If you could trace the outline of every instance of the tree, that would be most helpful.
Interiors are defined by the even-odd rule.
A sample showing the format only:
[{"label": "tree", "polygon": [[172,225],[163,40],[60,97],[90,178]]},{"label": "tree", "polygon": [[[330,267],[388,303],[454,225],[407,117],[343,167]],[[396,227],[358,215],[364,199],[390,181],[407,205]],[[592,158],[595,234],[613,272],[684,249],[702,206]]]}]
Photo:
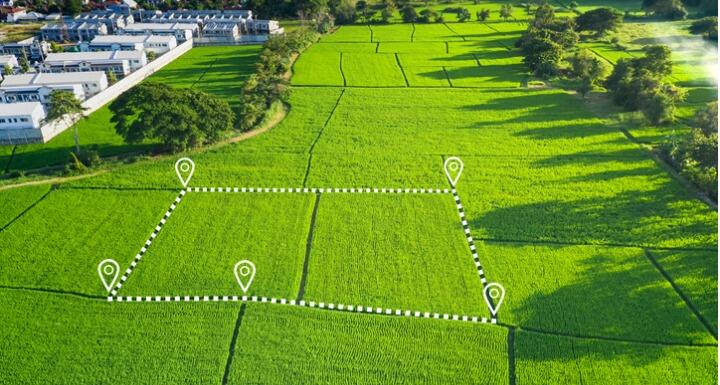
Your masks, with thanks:
[{"label": "tree", "polygon": [[709,104],[704,108],[696,111],[694,119],[695,126],[701,130],[707,136],[718,133],[718,102],[716,101]]},{"label": "tree", "polygon": [[609,73],[609,66],[603,61],[586,49],[583,49],[576,53],[571,61],[573,75],[580,80],[579,92],[584,97],[597,85],[602,84]]},{"label": "tree", "polygon": [[459,22],[464,22],[470,19],[471,18],[471,14],[467,8],[460,7],[457,11],[457,17]]},{"label": "tree", "polygon": [[669,48],[665,46],[651,46],[645,48],[645,56],[640,58],[622,59],[617,62],[613,71],[606,81],[606,87],[612,92],[614,102],[628,110],[640,110],[652,124],[657,125],[673,121],[675,113],[675,104],[685,99],[685,91],[666,82],[665,79],[672,71],[671,53]]},{"label": "tree", "polygon": [[382,9],[381,14],[381,18],[384,23],[388,23],[389,21],[393,16],[396,9],[395,5],[393,3],[389,3]]},{"label": "tree", "polygon": [[357,6],[354,0],[341,0],[334,9],[333,15],[335,16],[335,19],[338,24],[350,24],[354,23],[357,19]]},{"label": "tree", "polygon": [[575,1],[571,1],[569,4],[569,9],[573,11],[575,11],[579,6],[579,4]]},{"label": "tree", "polygon": [[12,75],[14,71],[13,72],[13,68],[8,64],[5,64],[4,67],[3,71],[3,75],[7,76],[8,75]]},{"label": "tree", "polygon": [[584,13],[577,17],[575,21],[577,26],[577,31],[593,31],[596,33],[596,37],[601,37],[608,31],[614,31],[622,23],[623,17],[622,13],[612,8],[597,8]]},{"label": "tree", "polygon": [[478,11],[476,15],[478,21],[485,21],[490,17],[490,13],[491,13],[490,9],[483,9],[479,11]]},{"label": "tree", "polygon": [[28,59],[26,54],[23,50],[22,54],[19,59],[19,65],[22,73],[26,73],[29,71],[30,67]]},{"label": "tree", "polygon": [[231,129],[233,121],[233,114],[227,102],[204,92],[193,89],[174,89],[166,84],[154,83],[141,83],[121,95],[111,103],[109,108],[114,115],[111,120],[115,125],[115,131],[129,143],[139,143],[147,139],[158,140],[169,150],[174,152],[183,151],[207,143],[212,143],[218,140],[222,132]]},{"label": "tree", "polygon": [[401,8],[400,11],[403,20],[405,23],[409,23],[416,22],[418,18],[418,15],[415,9],[415,8],[408,4]]},{"label": "tree", "polygon": [[56,53],[63,52],[64,50],[64,48],[56,42],[52,41],[50,43],[50,49],[51,51]]},{"label": "tree", "polygon": [[680,0],[643,0],[642,7],[646,13],[672,20],[684,19],[689,14]]},{"label": "tree", "polygon": [[[81,114],[84,110],[80,100],[76,98],[75,94],[72,92],[64,90],[54,90],[50,95],[50,108],[47,115],[47,120],[51,121],[60,118]],[[73,125],[74,129],[74,138],[76,154],[80,154],[78,125],[77,123]]]},{"label": "tree", "polygon": [[63,8],[66,14],[75,16],[79,14],[82,10],[82,4],[81,0],[64,0],[64,3]]},{"label": "tree", "polygon": [[106,71],[106,75],[108,82],[108,84],[111,85],[115,84],[117,81],[117,77],[113,70],[108,70]]},{"label": "tree", "polygon": [[512,17],[512,5],[508,4],[503,4],[500,9],[499,14],[500,12],[500,17],[506,22],[508,18]]},{"label": "tree", "polygon": [[150,50],[146,52],[146,56],[149,62],[150,62],[156,59],[157,57],[157,53],[154,51]]},{"label": "tree", "polygon": [[536,28],[541,29],[546,27],[552,24],[555,19],[554,9],[547,4],[543,4],[536,10],[534,19],[532,20],[531,25]]},{"label": "tree", "polygon": [[633,64],[636,69],[644,69],[661,78],[672,74],[672,68],[673,64],[671,58],[671,51],[669,47],[664,45],[653,45],[644,47],[645,56],[641,58],[637,58],[633,59]]},{"label": "tree", "polygon": [[705,17],[705,18],[694,21],[689,28],[690,33],[697,35],[702,35],[704,38],[717,41],[718,37],[718,17]]},{"label": "tree", "polygon": [[419,12],[418,20],[417,18],[417,22],[428,23],[437,18],[438,14],[437,12],[431,9],[424,9]]}]

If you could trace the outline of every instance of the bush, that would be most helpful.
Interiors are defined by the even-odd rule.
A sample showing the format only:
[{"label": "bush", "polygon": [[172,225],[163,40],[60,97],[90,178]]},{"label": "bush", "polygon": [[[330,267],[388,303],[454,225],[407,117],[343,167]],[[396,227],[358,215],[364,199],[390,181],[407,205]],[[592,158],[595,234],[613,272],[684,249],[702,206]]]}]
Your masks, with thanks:
[{"label": "bush", "polygon": [[289,90],[285,76],[291,68],[293,55],[299,54],[319,38],[319,34],[305,28],[292,31],[280,36],[274,36],[265,42],[263,51],[261,53],[256,72],[247,79],[243,86],[241,97],[242,105],[238,120],[241,130],[250,130],[261,121],[269,107],[276,101],[286,101],[289,94]]}]

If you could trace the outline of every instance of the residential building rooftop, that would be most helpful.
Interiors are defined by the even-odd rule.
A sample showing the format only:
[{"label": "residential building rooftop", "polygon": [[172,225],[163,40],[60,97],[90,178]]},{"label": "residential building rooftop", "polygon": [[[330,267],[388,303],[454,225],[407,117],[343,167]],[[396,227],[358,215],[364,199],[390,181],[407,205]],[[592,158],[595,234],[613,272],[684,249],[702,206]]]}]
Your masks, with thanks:
[{"label": "residential building rooftop", "polygon": [[0,85],[0,87],[13,86],[17,86],[40,85],[45,84],[49,85],[54,84],[74,84],[85,83],[95,81],[100,82],[105,75],[105,72],[97,71],[91,72],[78,72],[56,73],[40,73],[28,74],[10,75],[6,76]]}]

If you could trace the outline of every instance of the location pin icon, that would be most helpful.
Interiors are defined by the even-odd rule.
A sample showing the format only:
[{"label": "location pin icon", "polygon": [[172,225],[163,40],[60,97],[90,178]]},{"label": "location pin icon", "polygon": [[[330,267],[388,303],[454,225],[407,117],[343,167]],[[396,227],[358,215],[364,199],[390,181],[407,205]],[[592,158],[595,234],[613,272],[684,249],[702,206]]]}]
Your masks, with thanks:
[{"label": "location pin icon", "polygon": [[496,316],[499,308],[503,301],[505,293],[504,287],[497,283],[489,283],[485,288],[483,292],[485,300],[493,316]]},{"label": "location pin icon", "polygon": [[182,183],[183,187],[187,187],[188,184],[193,175],[195,168],[195,164],[190,158],[184,157],[177,160],[175,164],[175,168],[177,175]]},{"label": "location pin icon", "polygon": [[455,186],[462,173],[464,166],[463,162],[457,157],[450,157],[445,160],[444,165],[445,172],[450,182],[453,187]]},{"label": "location pin icon", "polygon": [[253,280],[256,270],[255,265],[250,261],[246,260],[242,260],[234,266],[234,273],[237,280],[242,290],[246,293],[250,286]]},{"label": "location pin icon", "polygon": [[115,260],[111,259],[105,259],[98,264],[98,272],[102,282],[108,292],[111,291],[114,284],[118,277],[120,269],[118,264]]}]

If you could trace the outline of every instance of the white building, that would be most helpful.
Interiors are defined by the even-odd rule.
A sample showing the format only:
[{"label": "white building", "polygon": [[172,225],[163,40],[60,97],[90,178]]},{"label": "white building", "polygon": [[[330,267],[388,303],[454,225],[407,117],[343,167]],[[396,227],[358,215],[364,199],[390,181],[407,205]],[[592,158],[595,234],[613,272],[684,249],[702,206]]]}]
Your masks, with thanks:
[{"label": "white building", "polygon": [[235,40],[239,38],[239,29],[237,24],[231,23],[208,23],[203,29],[203,36],[207,38],[215,38],[228,39]]},{"label": "white building", "polygon": [[37,69],[41,72],[46,72],[59,73],[66,72],[111,71],[120,76],[125,76],[131,72],[141,68],[147,64],[147,57],[144,51],[121,51],[78,52],[72,52],[52,53],[48,54],[43,63],[38,64]]},{"label": "white building", "polygon": [[22,103],[4,104],[0,104],[0,143],[28,143],[42,141],[43,137],[42,133],[40,129],[46,117],[46,113],[44,108],[40,102],[23,102]]},{"label": "white building", "polygon": [[175,36],[176,40],[181,43],[199,35],[199,26],[195,23],[135,23],[126,26],[122,31],[123,34],[130,35],[170,35]]},{"label": "white building", "polygon": [[5,73],[5,67],[8,66],[12,69],[18,68],[19,64],[17,58],[13,55],[0,55],[0,71],[2,71],[3,76],[10,75],[7,73]]},{"label": "white building", "polygon": [[127,51],[138,50],[152,51],[158,54],[164,53],[176,47],[177,43],[175,36],[145,35],[107,35],[105,36],[97,36],[89,43],[81,43],[80,47],[82,51],[113,51],[120,50]]},{"label": "white building", "polygon": [[0,103],[39,102],[47,106],[50,102],[50,94],[55,90],[64,90],[72,92],[81,101],[102,91],[108,87],[107,75],[103,72],[85,72],[81,73],[43,73],[12,75],[6,76],[0,85]]}]

